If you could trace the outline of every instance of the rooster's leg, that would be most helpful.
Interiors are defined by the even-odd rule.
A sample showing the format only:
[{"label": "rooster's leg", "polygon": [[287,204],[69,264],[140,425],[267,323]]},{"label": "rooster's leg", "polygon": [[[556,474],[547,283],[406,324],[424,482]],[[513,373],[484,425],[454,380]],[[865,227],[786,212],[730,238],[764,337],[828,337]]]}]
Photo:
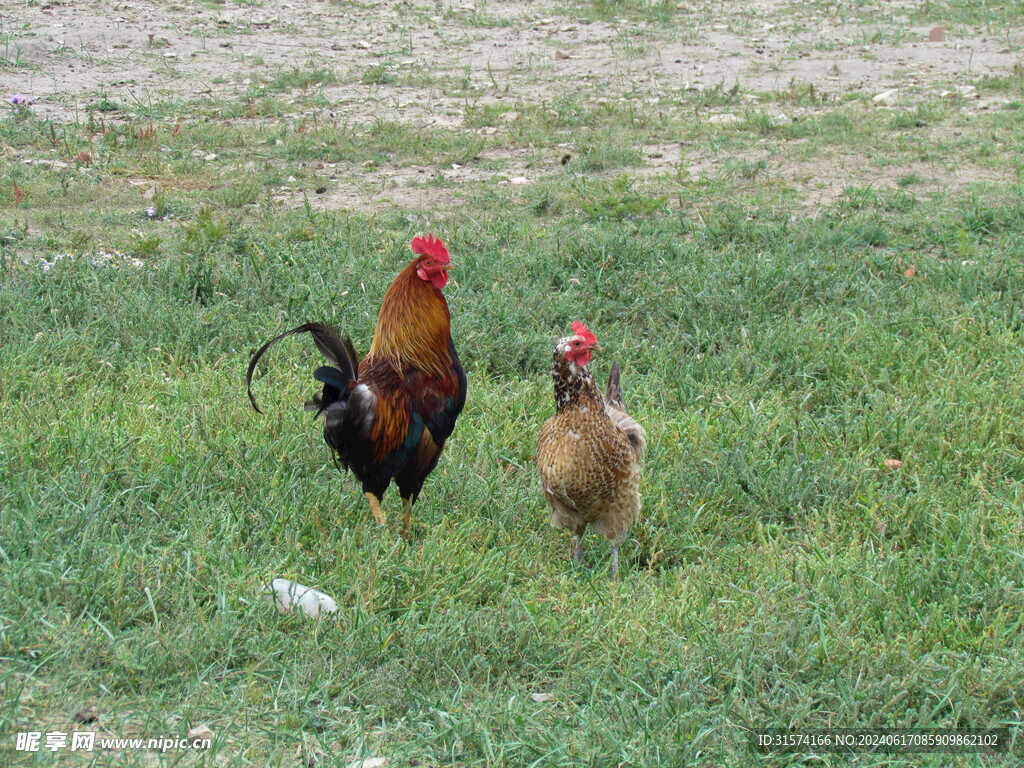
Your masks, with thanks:
[{"label": "rooster's leg", "polygon": [[412,535],[411,513],[412,507],[412,501],[407,498],[402,498],[403,512],[404,512],[401,532],[402,538],[410,539]]},{"label": "rooster's leg", "polygon": [[574,534],[573,545],[571,552],[571,557],[574,562],[578,563],[582,561],[582,533]]},{"label": "rooster's leg", "polygon": [[371,511],[376,522],[382,525],[386,523],[386,519],[380,505],[380,501],[376,496],[369,492],[366,492],[365,495],[369,503]]}]

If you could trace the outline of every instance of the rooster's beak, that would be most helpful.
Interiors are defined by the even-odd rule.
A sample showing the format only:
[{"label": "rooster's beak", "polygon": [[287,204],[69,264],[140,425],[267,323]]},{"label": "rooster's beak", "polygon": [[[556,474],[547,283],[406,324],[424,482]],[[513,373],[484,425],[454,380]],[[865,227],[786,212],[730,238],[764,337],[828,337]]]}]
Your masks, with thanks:
[{"label": "rooster's beak", "polygon": [[449,264],[445,264],[440,267],[443,271],[449,271],[453,270],[453,265]]}]

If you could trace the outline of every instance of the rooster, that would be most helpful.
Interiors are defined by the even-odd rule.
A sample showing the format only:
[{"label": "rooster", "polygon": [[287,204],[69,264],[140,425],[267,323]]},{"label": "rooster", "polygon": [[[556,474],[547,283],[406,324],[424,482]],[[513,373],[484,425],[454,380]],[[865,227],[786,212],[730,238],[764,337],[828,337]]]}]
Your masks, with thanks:
[{"label": "rooster", "polygon": [[583,323],[573,322],[571,335],[559,340],[555,347],[553,369],[556,414],[546,421],[539,434],[537,446],[537,465],[551,525],[573,530],[572,560],[579,562],[582,558],[582,537],[588,523],[610,541],[612,549],[612,579],[617,577],[619,548],[641,507],[639,490],[640,462],[646,444],[645,431],[626,411],[622,395],[618,365],[612,363],[605,395],[601,395],[587,366],[594,349],[599,349],[596,338]]},{"label": "rooster", "polygon": [[370,351],[360,362],[349,338],[342,339],[324,323],[308,323],[285,332],[266,342],[251,358],[246,377],[248,394],[254,410],[261,412],[251,391],[252,376],[259,359],[273,344],[290,335],[308,332],[328,364],[317,369],[313,377],[324,386],[306,407],[323,415],[323,435],[338,465],[352,472],[360,482],[374,518],[380,524],[387,522],[380,501],[392,480],[397,484],[403,507],[402,535],[410,534],[411,512],[428,475],[432,472],[466,402],[467,378],[450,335],[450,312],[442,291],[451,268],[447,247],[431,234],[413,239],[410,247],[416,256],[397,276],[383,298]]}]

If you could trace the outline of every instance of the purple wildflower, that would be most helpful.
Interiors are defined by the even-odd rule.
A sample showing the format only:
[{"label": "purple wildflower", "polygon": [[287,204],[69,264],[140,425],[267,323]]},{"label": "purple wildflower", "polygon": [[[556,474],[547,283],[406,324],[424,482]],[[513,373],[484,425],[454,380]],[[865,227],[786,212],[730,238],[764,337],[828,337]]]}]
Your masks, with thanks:
[{"label": "purple wildflower", "polygon": [[34,98],[16,93],[9,100],[12,105],[17,106],[30,106],[34,104]]}]

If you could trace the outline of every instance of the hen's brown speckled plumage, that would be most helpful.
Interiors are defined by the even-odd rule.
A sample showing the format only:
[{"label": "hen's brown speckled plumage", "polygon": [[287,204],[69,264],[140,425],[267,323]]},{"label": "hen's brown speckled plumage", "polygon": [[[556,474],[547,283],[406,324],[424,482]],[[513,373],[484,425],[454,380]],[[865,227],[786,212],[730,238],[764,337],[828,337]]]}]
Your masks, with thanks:
[{"label": "hen's brown speckled plumage", "polygon": [[571,529],[575,535],[572,555],[578,561],[581,556],[582,535],[588,523],[611,542],[613,558],[612,577],[616,576],[619,547],[640,510],[640,459],[646,444],[643,428],[626,413],[619,384],[619,369],[613,362],[606,395],[603,399],[585,365],[579,365],[566,355],[577,335],[559,340],[554,353],[553,373],[557,412],[543,426],[538,437],[537,464],[551,525]]}]

